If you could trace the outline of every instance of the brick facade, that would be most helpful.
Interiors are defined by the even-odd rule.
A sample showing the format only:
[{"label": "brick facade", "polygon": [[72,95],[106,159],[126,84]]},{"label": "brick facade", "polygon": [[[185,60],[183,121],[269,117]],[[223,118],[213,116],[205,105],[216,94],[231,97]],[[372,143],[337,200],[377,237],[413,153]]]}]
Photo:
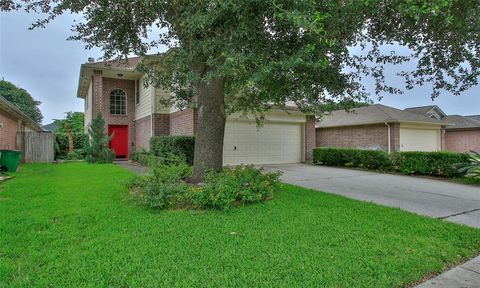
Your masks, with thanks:
[{"label": "brick facade", "polygon": [[[367,125],[343,127],[321,128],[316,128],[316,147],[343,147],[363,149],[372,149],[388,151],[388,127],[384,124],[376,124],[374,125]],[[391,124],[391,144],[394,152],[399,148],[399,125]]]},{"label": "brick facade", "polygon": [[[135,120],[135,81],[129,80],[104,77],[103,73],[99,70],[95,70],[92,77],[93,88],[92,99],[92,110],[93,118],[99,111],[103,116],[107,125],[128,125],[128,153],[130,158],[133,151],[141,149],[149,150],[149,141],[152,136],[167,135],[195,135],[198,125],[198,117],[196,108],[190,108],[169,114],[154,114]],[[304,131],[305,141],[304,145],[305,153],[304,157],[306,161],[312,161],[312,152],[316,143],[315,118],[314,116],[307,116]],[[121,89],[125,91],[127,96],[127,111],[126,115],[110,115],[110,92],[115,89]]]},{"label": "brick facade", "polygon": [[316,144],[316,132],[315,125],[316,123],[315,116],[312,116],[308,115],[307,117],[306,115],[305,132],[305,161],[312,161],[313,159],[313,149],[315,148]]},{"label": "brick facade", "polygon": [[19,122],[9,115],[2,111],[0,111],[0,122],[3,127],[0,127],[0,149],[17,149],[16,145],[16,141],[17,133],[19,130]]},{"label": "brick facade", "polygon": [[169,135],[194,135],[197,128],[197,116],[196,109],[192,108],[187,109],[170,114],[170,128]]},{"label": "brick facade", "polygon": [[134,140],[135,144],[135,148],[139,150],[142,149],[149,150],[149,140],[151,136],[152,132],[152,120],[150,115],[145,117],[135,120],[135,127],[134,125],[135,136]]},{"label": "brick facade", "polygon": [[480,127],[479,129],[459,130],[447,130],[445,134],[445,144],[446,149],[450,151],[463,152],[467,152],[472,150],[475,151],[480,152]]},{"label": "brick facade", "polygon": [[[390,138],[391,144],[390,142],[391,148],[390,152],[399,151],[400,151],[400,124],[398,123],[391,123],[390,126],[390,134],[391,140]],[[389,150],[384,150],[387,151]]]},{"label": "brick facade", "polygon": [[[102,71],[95,70],[93,78],[93,116],[94,118],[99,111],[104,118],[108,129],[108,125],[128,125],[128,146],[129,158],[136,148],[135,145],[136,139],[134,115],[135,117],[135,81],[131,80],[108,78],[102,76]],[[118,88],[125,91],[126,93],[127,104],[126,115],[110,115],[110,107],[109,103],[111,91]]]},{"label": "brick facade", "polygon": [[103,111],[103,79],[103,75],[102,77],[103,72],[100,70],[95,70],[93,71],[92,82],[93,87],[92,102],[92,114],[93,118],[98,114],[96,113]]},{"label": "brick facade", "polygon": [[153,117],[154,121],[153,126],[153,135],[156,136],[165,135],[169,135],[170,131],[170,115],[168,114],[154,114]]}]

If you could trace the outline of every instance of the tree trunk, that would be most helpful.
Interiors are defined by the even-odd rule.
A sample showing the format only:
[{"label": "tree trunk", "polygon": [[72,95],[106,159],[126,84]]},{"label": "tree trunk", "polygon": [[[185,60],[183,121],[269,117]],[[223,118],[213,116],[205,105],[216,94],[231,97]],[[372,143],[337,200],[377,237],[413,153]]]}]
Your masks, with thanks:
[{"label": "tree trunk", "polygon": [[73,137],[70,125],[67,125],[66,127],[66,131],[68,139],[68,154],[72,153],[74,149]]},{"label": "tree trunk", "polygon": [[206,171],[221,171],[223,164],[223,146],[226,118],[224,96],[224,79],[214,79],[207,82],[199,81],[195,86],[198,103],[197,109],[198,117],[198,125],[196,133],[194,155],[194,169],[192,181],[196,183],[202,182]]}]

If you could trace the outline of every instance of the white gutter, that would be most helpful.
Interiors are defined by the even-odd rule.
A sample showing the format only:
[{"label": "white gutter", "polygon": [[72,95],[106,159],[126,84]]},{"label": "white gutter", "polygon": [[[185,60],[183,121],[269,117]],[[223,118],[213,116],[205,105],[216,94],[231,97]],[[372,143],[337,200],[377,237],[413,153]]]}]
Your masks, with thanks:
[{"label": "white gutter", "polygon": [[388,128],[388,154],[392,153],[391,152],[391,129],[390,125],[386,122],[384,123]]}]

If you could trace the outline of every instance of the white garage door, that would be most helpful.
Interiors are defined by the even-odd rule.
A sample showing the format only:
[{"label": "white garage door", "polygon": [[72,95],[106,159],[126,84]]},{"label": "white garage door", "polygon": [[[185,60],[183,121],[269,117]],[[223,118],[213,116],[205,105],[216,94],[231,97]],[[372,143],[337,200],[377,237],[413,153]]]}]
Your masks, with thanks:
[{"label": "white garage door", "polygon": [[414,129],[400,128],[400,151],[439,151],[439,135],[440,131],[432,129]]},{"label": "white garage door", "polygon": [[273,122],[265,123],[258,131],[256,122],[235,120],[229,120],[226,124],[223,153],[223,158],[224,165],[253,164],[267,164],[290,163],[297,163],[302,161],[302,131],[303,125],[300,123],[277,123]]}]

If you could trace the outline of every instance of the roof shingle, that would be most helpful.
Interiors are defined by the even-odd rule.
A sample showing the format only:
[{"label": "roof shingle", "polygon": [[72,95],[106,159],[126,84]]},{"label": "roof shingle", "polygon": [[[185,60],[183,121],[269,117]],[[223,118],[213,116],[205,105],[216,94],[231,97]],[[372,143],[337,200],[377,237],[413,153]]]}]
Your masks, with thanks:
[{"label": "roof shingle", "polygon": [[418,113],[410,112],[379,104],[375,104],[364,107],[356,108],[349,111],[342,110],[334,111],[331,113],[323,116],[318,126],[322,128],[348,126],[372,124],[382,123],[401,122],[419,123],[428,124],[449,125],[446,122],[431,118]]}]

